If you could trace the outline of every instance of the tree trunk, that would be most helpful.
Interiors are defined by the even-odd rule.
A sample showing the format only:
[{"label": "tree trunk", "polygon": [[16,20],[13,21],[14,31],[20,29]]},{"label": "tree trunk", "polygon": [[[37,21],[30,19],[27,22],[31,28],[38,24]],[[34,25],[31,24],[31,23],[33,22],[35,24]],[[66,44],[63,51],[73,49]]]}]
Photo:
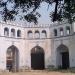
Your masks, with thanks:
[{"label": "tree trunk", "polygon": [[55,11],[53,17],[53,22],[56,21],[57,17],[57,10],[58,4],[58,0],[55,0],[56,5],[55,6]]}]

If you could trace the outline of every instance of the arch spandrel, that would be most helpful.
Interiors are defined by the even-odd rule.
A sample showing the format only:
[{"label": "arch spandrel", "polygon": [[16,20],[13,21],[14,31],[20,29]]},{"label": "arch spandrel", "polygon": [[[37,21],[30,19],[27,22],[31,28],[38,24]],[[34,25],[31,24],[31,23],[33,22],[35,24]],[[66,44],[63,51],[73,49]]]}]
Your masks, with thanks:
[{"label": "arch spandrel", "polygon": [[8,50],[12,49],[11,50],[13,49],[14,51],[14,49],[18,51],[18,48],[15,46],[13,45],[9,47],[8,47],[7,51]]},{"label": "arch spandrel", "polygon": [[57,51],[62,52],[69,52],[69,51],[68,47],[63,44],[62,44],[57,47]]},{"label": "arch spandrel", "polygon": [[35,47],[31,49],[31,53],[44,53],[44,49],[39,46],[35,46]]}]

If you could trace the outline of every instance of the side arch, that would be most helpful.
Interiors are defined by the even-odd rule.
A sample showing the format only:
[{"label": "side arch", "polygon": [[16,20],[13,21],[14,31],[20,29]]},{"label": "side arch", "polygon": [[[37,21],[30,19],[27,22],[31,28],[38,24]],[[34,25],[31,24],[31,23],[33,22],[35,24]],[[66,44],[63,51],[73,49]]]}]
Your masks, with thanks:
[{"label": "side arch", "polygon": [[19,68],[19,51],[17,47],[13,45],[9,47],[8,48],[6,52],[6,68],[10,71],[17,71]]},{"label": "side arch", "polygon": [[69,68],[69,51],[68,47],[62,44],[58,46],[57,49],[57,56],[56,57],[57,67],[60,68],[66,69]]}]

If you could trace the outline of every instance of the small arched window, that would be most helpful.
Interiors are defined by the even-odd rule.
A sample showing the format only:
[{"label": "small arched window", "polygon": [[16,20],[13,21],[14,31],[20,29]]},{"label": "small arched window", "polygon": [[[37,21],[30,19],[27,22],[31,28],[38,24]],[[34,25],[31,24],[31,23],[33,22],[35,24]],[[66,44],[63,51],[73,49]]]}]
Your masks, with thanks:
[{"label": "small arched window", "polygon": [[63,36],[64,35],[63,28],[60,28],[60,36]]},{"label": "small arched window", "polygon": [[15,29],[11,29],[11,37],[15,37]]},{"label": "small arched window", "polygon": [[32,31],[28,31],[28,38],[33,38],[33,34]]},{"label": "small arched window", "polygon": [[35,31],[35,38],[38,38],[36,39],[40,38],[40,34],[39,31]]},{"label": "small arched window", "polygon": [[21,30],[17,30],[17,37],[21,37]]},{"label": "small arched window", "polygon": [[42,31],[42,36],[41,34],[42,38],[46,38],[47,36],[47,34],[45,30]]},{"label": "small arched window", "polygon": [[71,34],[70,33],[70,27],[68,26],[67,25],[66,30],[67,35]]},{"label": "small arched window", "polygon": [[9,36],[9,30],[6,26],[6,28],[4,28],[4,34],[5,36]]},{"label": "small arched window", "polygon": [[57,29],[54,29],[54,36],[57,36]]}]

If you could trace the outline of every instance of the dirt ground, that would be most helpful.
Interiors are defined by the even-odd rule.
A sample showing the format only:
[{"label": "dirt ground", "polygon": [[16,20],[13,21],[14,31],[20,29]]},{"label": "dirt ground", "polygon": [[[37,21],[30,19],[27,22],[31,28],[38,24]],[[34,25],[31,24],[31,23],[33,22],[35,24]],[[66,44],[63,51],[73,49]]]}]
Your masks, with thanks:
[{"label": "dirt ground", "polygon": [[27,71],[25,72],[18,72],[14,73],[10,72],[0,72],[0,75],[75,75],[75,73],[68,73],[56,72],[52,71],[54,72],[50,71],[51,72],[45,71]]}]

